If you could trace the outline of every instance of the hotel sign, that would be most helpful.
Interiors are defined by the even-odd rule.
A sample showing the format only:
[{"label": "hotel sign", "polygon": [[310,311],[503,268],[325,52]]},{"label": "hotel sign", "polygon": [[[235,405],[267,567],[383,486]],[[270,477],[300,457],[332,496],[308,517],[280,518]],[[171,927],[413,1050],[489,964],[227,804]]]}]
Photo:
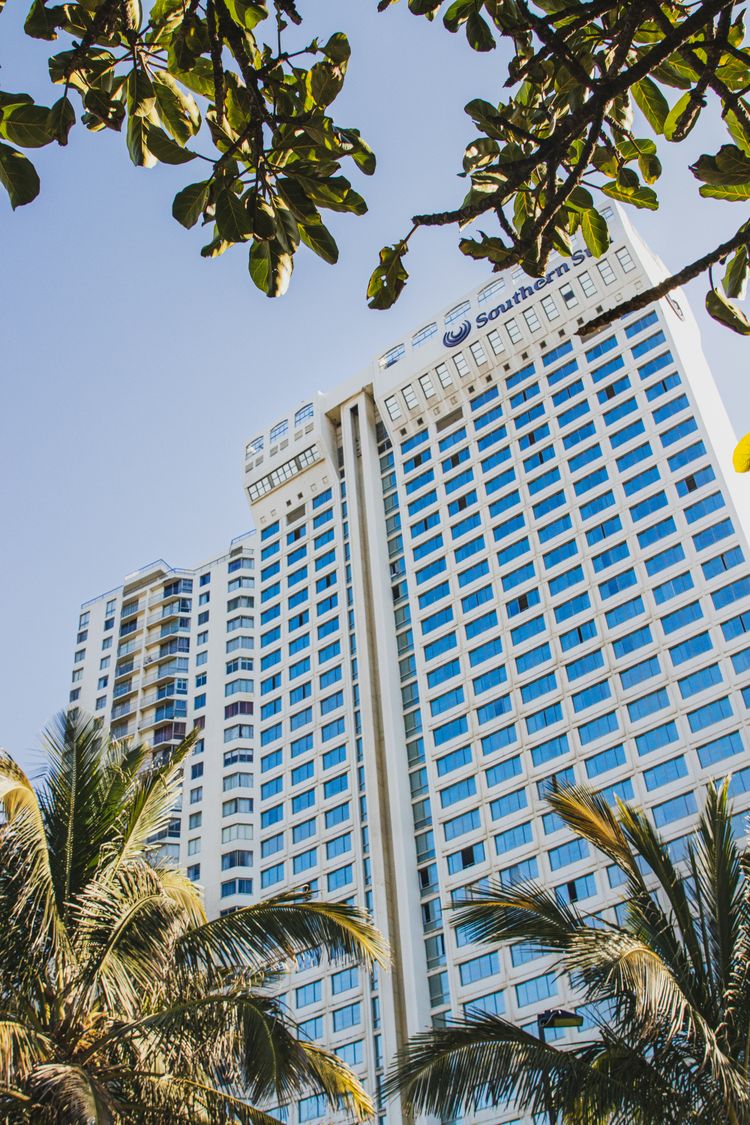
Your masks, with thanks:
[{"label": "hotel sign", "polygon": [[[446,331],[443,337],[444,347],[455,347],[463,343],[470,334],[473,328],[482,328],[502,314],[510,312],[514,307],[526,301],[538,291],[552,283],[570,270],[570,264],[564,261],[543,276],[534,280],[532,284],[520,286],[510,298],[501,302],[491,310],[482,312],[477,315],[474,327],[468,319],[463,321],[457,329]],[[579,266],[591,255],[589,250],[576,250],[571,257],[572,266]]]}]

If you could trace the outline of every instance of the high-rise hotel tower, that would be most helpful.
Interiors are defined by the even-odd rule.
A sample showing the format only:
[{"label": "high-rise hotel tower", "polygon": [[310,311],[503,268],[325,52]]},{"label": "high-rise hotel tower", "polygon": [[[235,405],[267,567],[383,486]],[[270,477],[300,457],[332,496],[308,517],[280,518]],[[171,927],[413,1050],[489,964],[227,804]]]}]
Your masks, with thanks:
[{"label": "high-rise hotel tower", "polygon": [[[182,859],[207,886],[212,910],[305,883],[321,896],[350,899],[371,909],[395,951],[392,971],[372,977],[349,967],[330,971],[313,950],[288,980],[288,1001],[305,1034],[335,1047],[375,1089],[388,1061],[407,1035],[470,1009],[497,1012],[530,1027],[543,1008],[576,1002],[532,949],[475,947],[451,923],[451,904],[486,879],[538,879],[584,912],[616,910],[621,893],[613,870],[564,829],[544,803],[550,784],[577,781],[646,807],[677,852],[694,821],[706,781],[731,774],[739,829],[750,800],[750,570],[747,543],[722,475],[734,440],[683,297],[665,300],[584,339],[576,331],[601,310],[651,285],[663,269],[617,215],[611,215],[612,249],[598,261],[579,248],[570,260],[556,259],[542,280],[501,273],[332,393],[318,395],[247,443],[245,478],[257,534],[241,552],[253,581],[246,594],[221,586],[206,629],[191,638],[185,665],[187,720],[200,715],[207,691],[215,691],[215,716],[196,761],[202,777],[186,778],[181,831]],[[312,1096],[277,1112],[290,1123],[325,1119],[324,1102]],[[472,1123],[508,1122],[518,1115],[503,1106],[475,1111]],[[229,623],[240,616],[249,651],[229,652]],[[246,776],[243,814],[226,782],[233,774]],[[397,1125],[405,1118],[391,1101],[379,1121]],[[197,574],[186,615],[199,613]],[[240,877],[233,865],[241,852],[252,870]],[[230,579],[231,556],[220,563],[221,584]],[[244,701],[242,717],[220,709]],[[246,753],[241,766],[226,755]]]}]

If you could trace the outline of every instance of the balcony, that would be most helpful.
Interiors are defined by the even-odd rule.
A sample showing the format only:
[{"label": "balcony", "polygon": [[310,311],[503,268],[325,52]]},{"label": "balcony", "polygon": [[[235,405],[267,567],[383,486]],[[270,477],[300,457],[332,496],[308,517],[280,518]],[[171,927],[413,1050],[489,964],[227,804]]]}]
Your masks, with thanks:
[{"label": "balcony", "polygon": [[119,699],[129,695],[137,693],[138,689],[138,683],[128,680],[128,681],[118,684],[114,687],[113,694],[113,699]]},{"label": "balcony", "polygon": [[163,745],[169,742],[180,742],[185,737],[187,724],[183,722],[177,722],[161,728],[154,732],[153,743],[154,747]]},{"label": "balcony", "polygon": [[145,675],[142,681],[144,686],[149,686],[158,682],[166,680],[176,675],[186,675],[190,664],[186,658],[178,658],[175,660],[168,660],[166,663],[162,662],[157,665],[152,659],[146,661],[144,667],[154,663],[154,667]]},{"label": "balcony", "polygon": [[134,694],[131,698],[122,703],[114,705],[111,712],[111,722],[131,714],[134,714],[137,708],[137,701]]},{"label": "balcony", "polygon": [[116,664],[113,678],[115,681],[124,677],[137,673],[140,669],[140,660],[131,659],[124,661],[120,661]]}]

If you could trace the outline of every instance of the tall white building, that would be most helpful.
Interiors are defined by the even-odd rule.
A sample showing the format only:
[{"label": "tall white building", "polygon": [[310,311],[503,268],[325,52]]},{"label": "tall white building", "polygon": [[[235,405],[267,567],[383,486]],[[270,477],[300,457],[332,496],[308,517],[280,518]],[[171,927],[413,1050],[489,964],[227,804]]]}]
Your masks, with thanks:
[{"label": "tall white building", "polygon": [[254,534],[237,536],[226,553],[194,569],[174,569],[161,559],[127,576],[123,585],[83,604],[79,618],[69,703],[102,718],[115,737],[138,737],[152,744],[157,762],[164,759],[194,727],[200,728],[200,736],[185,767],[182,802],[163,841],[164,852],[181,861],[192,878],[205,886],[207,906],[211,913],[247,902],[253,892],[254,784],[253,764],[254,652]]},{"label": "tall white building", "polygon": [[[543,801],[551,782],[577,781],[646,806],[677,851],[693,823],[705,782],[729,774],[740,819],[750,803],[750,573],[747,543],[722,476],[734,438],[700,348],[698,333],[683,299],[665,301],[583,340],[575,331],[599,311],[649,286],[663,268],[615,214],[612,250],[596,262],[582,250],[553,264],[544,279],[500,274],[331,394],[318,395],[246,445],[245,479],[256,528],[254,586],[241,634],[250,639],[243,716],[222,714],[237,669],[230,671],[230,588],[214,599],[206,649],[197,632],[188,657],[188,723],[200,693],[207,692],[203,777],[189,779],[182,817],[183,860],[207,887],[211,909],[237,905],[239,891],[265,895],[305,883],[322,896],[348,899],[370,908],[395,950],[393,971],[373,979],[346,967],[331,973],[312,951],[289,980],[288,1001],[305,1034],[334,1046],[374,1088],[396,1049],[412,1033],[471,1008],[501,1013],[529,1027],[544,1008],[573,1002],[533,950],[474,947],[450,923],[450,904],[486,879],[539,879],[585,912],[617,908],[620,893],[613,871],[562,827]],[[221,857],[252,850],[252,880],[223,893],[234,872]],[[325,1117],[323,1101],[312,1097],[277,1112],[289,1123]],[[246,819],[238,818],[226,782],[233,770],[249,775]],[[479,1124],[512,1121],[512,1108],[490,1107],[470,1117]],[[244,732],[236,744],[254,755],[253,763],[227,764],[237,723]],[[81,703],[93,697],[94,669],[84,656]],[[211,564],[213,592],[229,578],[227,559]],[[392,1101],[379,1120],[397,1125],[405,1119]],[[247,846],[230,834],[237,822],[255,834]],[[192,683],[205,650],[209,679]],[[192,614],[201,589],[195,571]]]}]

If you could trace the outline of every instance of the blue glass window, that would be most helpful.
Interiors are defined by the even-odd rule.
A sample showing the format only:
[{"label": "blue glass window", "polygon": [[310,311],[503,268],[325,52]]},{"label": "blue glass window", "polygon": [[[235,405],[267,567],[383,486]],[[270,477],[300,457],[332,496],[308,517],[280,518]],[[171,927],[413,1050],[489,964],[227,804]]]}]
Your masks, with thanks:
[{"label": "blue glass window", "polygon": [[624,636],[613,642],[613,649],[616,657],[621,658],[642,647],[652,641],[652,635],[650,626],[646,625]]},{"label": "blue glass window", "polygon": [[531,749],[533,765],[537,767],[557,757],[569,752],[568,734],[562,734],[537,745]]},{"label": "blue glass window", "polygon": [[460,801],[472,796],[476,796],[476,782],[474,777],[470,776],[447,787],[441,790],[439,795],[442,808],[446,808]]},{"label": "blue glass window", "polygon": [[750,577],[743,577],[723,587],[711,594],[711,599],[716,610],[720,610],[737,600],[741,599],[750,595]]},{"label": "blue glass window", "polygon": [[702,768],[707,768],[726,758],[743,752],[744,748],[740,732],[732,732],[698,747],[698,755]]},{"label": "blue glass window", "polygon": [[661,670],[658,657],[653,656],[634,665],[620,673],[620,677],[622,688],[626,690],[655,676],[660,674]]},{"label": "blue glass window", "polygon": [[652,813],[656,827],[660,828],[675,820],[694,815],[697,809],[694,793],[690,792],[671,799],[656,806],[652,809]]},{"label": "blue glass window", "polygon": [[710,687],[716,686],[722,683],[722,676],[720,666],[716,663],[707,666],[679,680],[678,685],[682,698],[686,699]]},{"label": "blue glass window", "polygon": [[669,652],[673,664],[677,665],[704,653],[711,650],[713,646],[709,632],[702,632],[684,641],[677,645],[670,647]]},{"label": "blue glass window", "polygon": [[654,587],[653,592],[657,605],[663,604],[664,602],[689,590],[693,589],[694,585],[692,577],[689,572],[684,572]]},{"label": "blue glass window", "polygon": [[669,706],[669,697],[666,689],[660,688],[627,704],[628,713],[631,721],[637,721]]},{"label": "blue glass window", "polygon": [[623,541],[592,557],[594,569],[597,573],[629,557],[630,553],[627,541]]},{"label": "blue glass window", "polygon": [[614,733],[619,730],[619,720],[616,712],[610,712],[604,715],[599,716],[578,728],[578,734],[582,747],[593,741],[608,734]]},{"label": "blue glass window", "polygon": [[712,701],[704,706],[688,713],[687,718],[691,731],[695,733],[725,719],[732,717],[733,713],[732,707],[728,696]]},{"label": "blue glass window", "polygon": [[669,721],[642,734],[636,736],[635,741],[638,754],[643,755],[649,753],[673,742],[677,742],[679,738],[677,727],[674,721]]},{"label": "blue glass window", "polygon": [[[488,755],[508,746],[517,741],[516,729],[514,723],[493,732],[481,738],[481,742],[483,754]],[[520,763],[520,759],[516,758],[512,758],[502,764],[513,765],[513,773],[520,771],[520,764],[517,769],[516,764]],[[513,776],[509,772],[507,776]]]},{"label": "blue glass window", "polygon": [[559,637],[563,651],[566,652],[584,642],[597,636],[596,626],[594,621],[590,620],[579,625],[559,635]]},{"label": "blue glass window", "polygon": [[488,787],[493,787],[521,774],[522,772],[521,760],[519,754],[510,758],[490,768],[485,771],[485,776]]},{"label": "blue glass window", "polygon": [[592,672],[604,665],[604,658],[602,653],[598,649],[570,663],[565,666],[566,674],[569,682],[572,682],[579,678]]},{"label": "blue glass window", "polygon": [[610,770],[625,764],[626,757],[623,745],[619,744],[596,754],[586,759],[584,764],[588,778],[593,779]]},{"label": "blue glass window", "polygon": [[531,714],[525,717],[525,721],[528,734],[532,734],[554,724],[562,719],[563,715],[561,704],[556,702],[539,711]]},{"label": "blue glass window", "polygon": [[661,618],[661,626],[666,635],[696,621],[700,620],[703,616],[703,612],[699,601],[695,601],[684,606]]}]

